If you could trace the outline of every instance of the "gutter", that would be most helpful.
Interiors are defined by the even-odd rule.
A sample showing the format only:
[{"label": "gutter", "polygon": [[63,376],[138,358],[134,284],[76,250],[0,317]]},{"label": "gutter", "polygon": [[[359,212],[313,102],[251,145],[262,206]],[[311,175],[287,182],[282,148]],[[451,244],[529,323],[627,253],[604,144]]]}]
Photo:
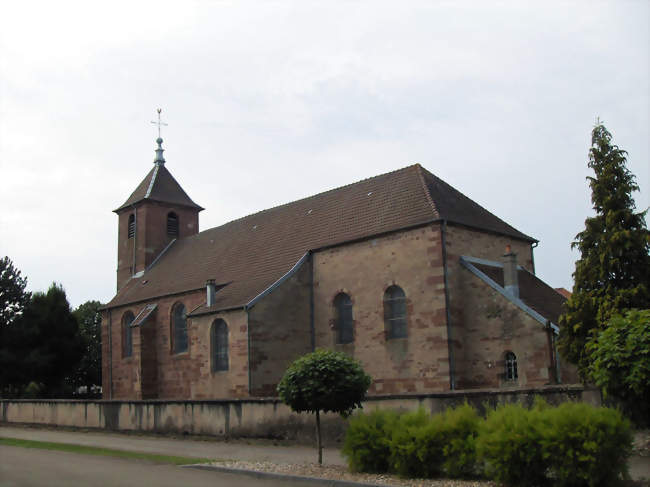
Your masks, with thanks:
[{"label": "gutter", "polygon": [[108,345],[109,353],[108,351],[109,359],[109,371],[108,369],[109,375],[108,379],[109,381],[109,399],[113,400],[113,384],[112,375],[113,365],[112,342],[113,342],[112,337],[112,311],[110,308],[108,311]]}]

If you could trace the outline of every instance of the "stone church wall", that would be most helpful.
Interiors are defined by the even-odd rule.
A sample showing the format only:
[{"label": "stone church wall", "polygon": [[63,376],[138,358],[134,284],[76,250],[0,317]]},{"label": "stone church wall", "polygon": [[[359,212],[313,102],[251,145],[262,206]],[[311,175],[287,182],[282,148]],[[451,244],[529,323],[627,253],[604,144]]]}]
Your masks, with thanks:
[{"label": "stone church wall", "polygon": [[[194,378],[191,382],[188,397],[192,399],[211,399],[247,397],[249,380],[248,371],[248,324],[246,312],[242,309],[191,318],[190,335],[190,358],[187,366],[192,367]],[[216,319],[223,319],[228,327],[229,359],[229,369],[224,371],[213,371],[211,359],[211,328]]]},{"label": "stone church wall", "polygon": [[[390,234],[317,252],[314,256],[315,338],[316,347],[340,349],[359,360],[374,380],[369,394],[382,394],[443,391],[449,389],[449,369],[440,227],[436,224]],[[384,322],[383,295],[390,285],[399,285],[407,296],[407,338],[388,339]],[[353,303],[354,341],[349,344],[337,344],[334,300],[339,292],[346,292]]]},{"label": "stone church wall", "polygon": [[[549,338],[549,334],[544,325],[523,311],[517,306],[466,269],[462,269],[458,275],[459,288],[463,295],[463,306],[457,316],[459,321],[464,324],[462,339],[462,354],[456,358],[456,374],[458,387],[462,389],[476,387],[538,387],[555,382]],[[514,381],[505,381],[505,352],[513,352],[517,358],[518,379]]]},{"label": "stone church wall", "polygon": [[[188,318],[188,352],[173,354],[171,339],[171,319],[172,307],[179,302],[184,304],[188,313],[199,305],[205,302],[205,291],[202,290],[177,296],[166,297],[157,300],[158,308],[141,327],[132,328],[133,352],[131,357],[123,357],[121,318],[129,310],[136,316],[146,303],[111,310],[112,330],[113,399],[179,398],[207,398],[240,397],[248,395],[247,318],[243,310],[223,313],[206,317]],[[210,326],[216,317],[221,317],[228,323],[230,350],[228,371],[212,372],[210,358]],[[102,357],[109,357],[108,332],[108,312],[104,311],[102,325]],[[110,397],[110,361],[103,359],[103,391]]]},{"label": "stone church wall", "polygon": [[[480,348],[486,346],[483,353],[488,353],[489,348],[485,345],[490,339],[491,331],[476,329],[474,325],[476,318],[466,309],[469,305],[463,280],[467,271],[460,265],[460,256],[468,256],[501,262],[507,245],[511,245],[512,251],[518,255],[518,264],[532,272],[533,268],[532,248],[530,242],[517,240],[509,237],[492,234],[456,225],[448,224],[445,230],[447,256],[448,286],[454,375],[457,388],[498,386],[493,379],[482,385],[478,377],[485,377],[487,372],[483,370],[483,364],[479,371],[469,366],[474,361],[472,357]],[[492,362],[498,361],[500,357],[492,357]],[[478,376],[474,377],[475,372]]]},{"label": "stone church wall", "polygon": [[293,360],[311,351],[310,307],[311,263],[308,259],[296,273],[251,308],[248,313],[250,332],[250,394],[254,396],[276,396],[276,387],[286,369]]}]

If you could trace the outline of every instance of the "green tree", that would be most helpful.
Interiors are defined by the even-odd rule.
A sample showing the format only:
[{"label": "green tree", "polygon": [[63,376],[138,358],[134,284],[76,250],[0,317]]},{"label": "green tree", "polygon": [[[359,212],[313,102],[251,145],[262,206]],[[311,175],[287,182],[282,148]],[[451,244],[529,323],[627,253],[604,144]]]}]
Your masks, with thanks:
[{"label": "green tree", "polygon": [[318,453],[318,462],[322,465],[322,448],[320,418],[320,412],[334,412],[346,417],[350,415],[354,409],[359,408],[372,381],[371,377],[365,373],[359,362],[340,352],[319,349],[314,352],[304,355],[292,363],[286,371],[277,388],[280,397],[293,411],[314,413],[316,417]]},{"label": "green tree", "polygon": [[573,294],[566,304],[565,312],[561,318],[560,346],[563,353],[570,361],[576,363],[583,377],[587,377],[590,360],[586,345],[591,338],[605,327],[612,316],[630,308],[650,308],[650,238],[645,222],[645,211],[636,213],[632,192],[639,190],[634,177],[626,167],[627,152],[611,143],[611,134],[599,122],[593,130],[588,166],[595,171],[595,176],[588,178],[592,193],[591,201],[596,215],[585,220],[585,229],[577,235],[571,247],[579,249],[581,256],[575,267]]},{"label": "green tree", "polygon": [[99,309],[101,305],[100,301],[91,300],[82,304],[74,310],[73,314],[77,321],[79,326],[79,331],[83,348],[83,355],[75,372],[71,378],[71,383],[74,387],[87,386],[89,393],[92,385],[101,385],[101,314]]},{"label": "green tree", "polygon": [[20,358],[14,347],[17,340],[16,334],[17,324],[30,298],[30,294],[25,291],[27,279],[21,276],[21,272],[15,268],[11,260],[5,256],[0,261],[0,392],[15,392],[20,371],[15,365]]},{"label": "green tree", "polygon": [[83,352],[83,345],[77,321],[70,308],[65,291],[60,285],[53,283],[46,293],[39,292],[34,293],[18,323],[15,347],[21,357],[21,376],[23,384],[33,381],[44,384],[46,392],[59,393],[64,379],[72,374],[80,362]]},{"label": "green tree", "polygon": [[30,294],[24,290],[28,280],[21,276],[21,272],[13,266],[13,262],[6,256],[0,259],[0,330],[12,323],[22,312],[29,299]]},{"label": "green tree", "polygon": [[624,315],[616,315],[612,317],[607,327],[601,330],[587,346],[590,357],[589,376],[594,383],[603,390],[604,395],[610,395],[622,400],[625,407],[636,422],[647,423],[650,419],[650,310],[630,310]]}]

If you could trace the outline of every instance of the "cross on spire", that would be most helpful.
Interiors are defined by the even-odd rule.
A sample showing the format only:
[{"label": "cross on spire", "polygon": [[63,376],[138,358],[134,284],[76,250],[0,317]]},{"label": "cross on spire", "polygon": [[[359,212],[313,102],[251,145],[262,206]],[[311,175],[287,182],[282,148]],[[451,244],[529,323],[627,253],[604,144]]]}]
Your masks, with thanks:
[{"label": "cross on spire", "polygon": [[158,121],[151,121],[151,123],[157,125],[158,127],[158,138],[161,138],[161,126],[168,126],[168,124],[164,122],[161,121],[161,113],[162,109],[158,107],[157,111],[158,115]]}]

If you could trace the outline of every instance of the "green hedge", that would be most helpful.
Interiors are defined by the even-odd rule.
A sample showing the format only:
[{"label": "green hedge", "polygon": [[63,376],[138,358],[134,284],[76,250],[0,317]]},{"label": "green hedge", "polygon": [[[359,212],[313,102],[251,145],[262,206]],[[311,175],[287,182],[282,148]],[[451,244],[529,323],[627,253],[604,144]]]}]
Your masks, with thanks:
[{"label": "green hedge", "polygon": [[376,410],[368,414],[356,414],[350,420],[342,451],[348,459],[349,466],[352,471],[378,473],[389,472],[390,446],[394,426],[398,418],[397,413],[389,410]]},{"label": "green hedge", "polygon": [[351,419],[343,449],[352,470],[367,472],[391,472],[405,477],[490,478],[508,486],[560,486],[591,487],[615,485],[617,481],[627,477],[626,463],[631,451],[632,438],[630,424],[617,410],[595,407],[582,403],[566,403],[554,408],[538,401],[531,410],[517,404],[504,405],[489,411],[485,418],[480,418],[475,409],[466,404],[432,416],[421,410],[400,415],[386,411],[376,411],[369,414],[359,414]]}]

